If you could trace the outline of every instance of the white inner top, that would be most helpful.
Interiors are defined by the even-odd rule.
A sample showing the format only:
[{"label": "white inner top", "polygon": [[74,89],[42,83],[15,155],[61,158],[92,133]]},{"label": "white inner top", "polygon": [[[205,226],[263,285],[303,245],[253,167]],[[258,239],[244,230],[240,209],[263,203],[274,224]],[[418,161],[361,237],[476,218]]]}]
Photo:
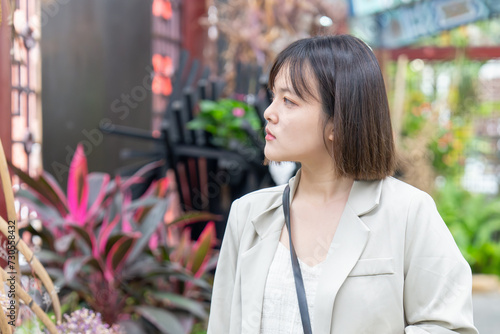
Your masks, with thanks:
[{"label": "white inner top", "polygon": [[[289,250],[279,241],[278,246],[271,264],[267,278],[264,293],[260,334],[303,334],[303,330],[297,297]],[[312,267],[309,266],[299,259],[300,267],[304,283],[311,325],[313,323],[314,315],[314,302],[319,278],[324,261]],[[314,326],[312,330],[314,334]]]}]

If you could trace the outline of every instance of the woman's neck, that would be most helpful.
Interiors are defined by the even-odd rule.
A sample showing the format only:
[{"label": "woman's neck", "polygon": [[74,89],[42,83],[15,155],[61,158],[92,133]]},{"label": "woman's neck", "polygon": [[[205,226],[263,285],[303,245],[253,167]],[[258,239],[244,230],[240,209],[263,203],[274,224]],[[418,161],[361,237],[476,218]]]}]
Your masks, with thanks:
[{"label": "woman's neck", "polygon": [[352,178],[344,177],[340,177],[336,174],[334,165],[324,165],[321,167],[316,166],[312,167],[302,164],[300,179],[295,196],[299,197],[304,200],[315,205],[321,205],[326,204],[348,197],[354,180]]}]

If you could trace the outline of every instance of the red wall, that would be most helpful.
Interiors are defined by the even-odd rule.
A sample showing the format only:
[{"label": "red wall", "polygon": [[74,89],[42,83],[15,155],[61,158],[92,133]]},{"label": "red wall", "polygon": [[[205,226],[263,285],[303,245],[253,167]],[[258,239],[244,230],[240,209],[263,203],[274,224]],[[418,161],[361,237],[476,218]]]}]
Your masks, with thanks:
[{"label": "red wall", "polygon": [[198,0],[189,0],[183,2],[181,25],[182,33],[182,47],[190,52],[193,57],[203,61],[203,47],[204,49],[207,34],[206,29],[199,24],[199,19],[202,17],[207,15],[206,2]]}]

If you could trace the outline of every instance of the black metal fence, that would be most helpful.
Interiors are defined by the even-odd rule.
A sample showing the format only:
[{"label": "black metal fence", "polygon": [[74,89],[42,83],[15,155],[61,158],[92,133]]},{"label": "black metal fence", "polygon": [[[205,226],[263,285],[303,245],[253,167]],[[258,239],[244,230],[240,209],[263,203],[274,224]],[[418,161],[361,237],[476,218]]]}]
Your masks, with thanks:
[{"label": "black metal fence", "polygon": [[[182,211],[201,210],[219,214],[223,217],[217,225],[217,235],[222,237],[229,208],[232,201],[246,193],[261,188],[275,185],[269,173],[267,166],[263,165],[264,158],[263,151],[264,144],[260,135],[249,126],[244,128],[251,139],[250,146],[228,149],[212,146],[209,134],[203,130],[188,130],[186,124],[194,118],[199,100],[209,100],[216,101],[222,97],[222,93],[226,84],[224,80],[211,76],[208,67],[202,68],[198,59],[190,59],[188,52],[182,51],[173,80],[173,88],[163,119],[159,136],[153,136],[150,132],[129,127],[114,125],[111,131],[108,126],[101,131],[154,142],[156,148],[150,152],[122,150],[122,158],[147,157],[152,161],[162,159],[165,163],[151,174],[151,180],[164,176],[168,168],[174,171]],[[260,67],[241,64],[237,67],[235,91],[230,97],[244,100],[249,104],[254,106],[261,121],[263,132],[265,123],[263,112],[270,102],[270,97],[267,88],[267,78]],[[194,236],[201,231],[202,226],[192,228]],[[122,174],[132,173],[126,168],[121,170]],[[138,189],[139,193],[145,189]]]}]

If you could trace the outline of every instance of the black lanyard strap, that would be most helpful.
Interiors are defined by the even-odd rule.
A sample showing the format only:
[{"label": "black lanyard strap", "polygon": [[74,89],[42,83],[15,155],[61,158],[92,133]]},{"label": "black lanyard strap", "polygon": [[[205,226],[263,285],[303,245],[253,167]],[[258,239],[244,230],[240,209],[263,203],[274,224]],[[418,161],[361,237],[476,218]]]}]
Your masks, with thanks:
[{"label": "black lanyard strap", "polygon": [[311,324],[309,315],[307,302],[304,284],[297,256],[293,246],[291,234],[290,221],[290,203],[289,199],[290,195],[290,189],[288,185],[287,185],[284,191],[283,196],[283,207],[285,218],[285,222],[288,230],[289,238],[289,244],[293,271],[296,290],[299,307],[302,323],[304,334],[312,334]]}]

